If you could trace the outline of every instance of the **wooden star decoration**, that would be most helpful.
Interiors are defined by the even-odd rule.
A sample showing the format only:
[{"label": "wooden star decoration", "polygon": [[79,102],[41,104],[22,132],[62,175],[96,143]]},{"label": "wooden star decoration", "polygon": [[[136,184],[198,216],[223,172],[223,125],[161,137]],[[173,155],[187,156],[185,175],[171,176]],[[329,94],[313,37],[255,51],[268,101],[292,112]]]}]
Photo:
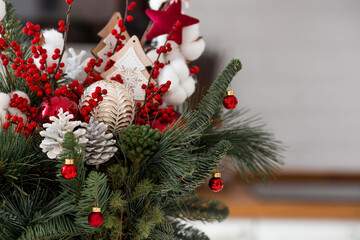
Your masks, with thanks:
[{"label": "wooden star decoration", "polygon": [[178,0],[173,3],[164,11],[158,11],[150,9],[146,9],[146,14],[151,18],[154,23],[154,25],[146,37],[149,40],[163,34],[169,34],[171,31],[174,25],[177,21],[181,22],[181,26],[180,26],[178,31],[173,32],[174,41],[180,45],[182,42],[182,28],[188,26],[199,23],[199,20],[197,19],[181,13],[182,1]]}]

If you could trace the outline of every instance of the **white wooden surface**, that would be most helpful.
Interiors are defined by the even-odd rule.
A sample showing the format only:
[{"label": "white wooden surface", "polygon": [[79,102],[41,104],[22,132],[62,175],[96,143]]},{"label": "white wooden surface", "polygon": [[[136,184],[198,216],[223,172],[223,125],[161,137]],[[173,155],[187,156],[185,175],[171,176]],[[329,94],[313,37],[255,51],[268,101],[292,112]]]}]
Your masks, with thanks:
[{"label": "white wooden surface", "polygon": [[274,130],[277,138],[283,141],[288,148],[285,154],[286,170],[295,170],[349,172],[360,172],[360,93],[360,0],[307,0],[299,1],[277,0],[192,0],[190,9],[185,11],[201,19],[201,31],[207,43],[207,52],[219,52],[222,57],[222,65],[217,67],[219,72],[232,57],[239,57],[243,62],[244,68],[232,84],[240,103],[240,107],[250,107],[254,113],[261,113],[269,128]]},{"label": "white wooden surface", "polygon": [[314,220],[278,219],[230,219],[220,223],[210,224],[196,223],[195,226],[207,234],[211,240],[326,240],[360,240],[360,221],[346,221],[324,220]]}]

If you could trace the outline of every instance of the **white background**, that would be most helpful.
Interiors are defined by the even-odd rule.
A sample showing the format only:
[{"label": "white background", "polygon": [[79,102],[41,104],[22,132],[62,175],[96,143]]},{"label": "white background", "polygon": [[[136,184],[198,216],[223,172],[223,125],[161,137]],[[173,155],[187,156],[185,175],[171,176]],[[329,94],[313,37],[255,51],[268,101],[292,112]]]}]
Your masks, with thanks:
[{"label": "white background", "polygon": [[283,141],[288,148],[285,154],[285,170],[292,170],[350,172],[360,172],[360,104],[360,0],[304,0],[300,1],[280,0],[190,0],[190,9],[184,11],[201,19],[201,31],[207,43],[207,51],[219,53],[222,58],[222,63],[218,68],[219,73],[228,60],[234,57],[240,58],[243,63],[243,69],[233,83],[241,107],[249,107],[253,113],[260,113],[270,129],[274,131],[277,138]]}]

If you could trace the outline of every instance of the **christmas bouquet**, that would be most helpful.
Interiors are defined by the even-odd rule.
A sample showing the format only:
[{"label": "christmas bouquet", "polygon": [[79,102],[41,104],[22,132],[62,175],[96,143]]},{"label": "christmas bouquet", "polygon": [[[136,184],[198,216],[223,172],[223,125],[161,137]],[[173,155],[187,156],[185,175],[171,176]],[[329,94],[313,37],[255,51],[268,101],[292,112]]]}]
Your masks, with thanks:
[{"label": "christmas bouquet", "polygon": [[[146,13],[151,20],[142,38],[128,35],[127,26],[134,20],[132,12],[136,10],[136,2],[126,2],[126,10],[124,14],[115,13],[98,35],[103,39],[92,50],[93,58],[84,59],[86,52],[75,53],[74,49],[67,49],[71,9],[76,5],[70,0],[64,1],[68,6],[66,18],[58,22],[56,29],[42,30],[39,25],[28,22],[23,26],[9,2],[0,0],[0,53],[2,65],[0,75],[0,116],[1,120],[0,141],[0,239],[117,239],[121,240],[160,239],[209,239],[206,235],[189,224],[196,220],[207,222],[222,221],[228,214],[228,209],[222,202],[197,196],[196,189],[210,178],[208,187],[216,193],[224,187],[218,167],[222,159],[231,162],[245,180],[254,175],[262,178],[271,177],[278,168],[280,144],[255,119],[246,116],[247,112],[236,110],[237,101],[233,91],[227,91],[228,86],[241,67],[240,60],[232,60],[203,96],[191,98],[196,89],[196,76],[200,69],[190,63],[200,57],[206,45],[199,32],[199,20],[182,13],[182,1],[151,0]],[[194,108],[190,106],[196,99],[201,99]]]}]

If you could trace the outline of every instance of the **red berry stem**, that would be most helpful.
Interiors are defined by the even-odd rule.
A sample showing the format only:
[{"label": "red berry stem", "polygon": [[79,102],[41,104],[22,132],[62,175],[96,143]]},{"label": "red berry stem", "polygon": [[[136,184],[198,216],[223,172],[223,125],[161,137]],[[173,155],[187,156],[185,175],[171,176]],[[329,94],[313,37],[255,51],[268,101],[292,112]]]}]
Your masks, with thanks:
[{"label": "red berry stem", "polygon": [[67,46],[68,35],[70,26],[70,15],[72,7],[72,0],[71,3],[68,3],[69,5],[66,15],[66,28],[64,36],[64,43],[63,48],[60,55],[57,66],[55,70],[51,82],[50,80],[51,87],[51,91],[54,92],[54,87],[56,79],[56,76],[59,71],[62,59],[65,53]]},{"label": "red berry stem", "polygon": [[[171,45],[168,44],[168,41],[172,39],[172,36],[173,32],[177,30],[177,25],[181,24],[178,20],[174,25],[174,26],[170,32],[164,44],[160,48],[156,50],[158,54],[157,58],[154,63],[155,65],[152,69],[152,70],[149,77],[147,87],[145,91],[147,91],[149,84],[152,78],[154,78],[154,72],[159,70],[155,68],[157,67],[156,66],[159,62],[160,57],[162,53],[166,53],[167,51],[171,51]],[[144,102],[146,102],[147,98],[146,93],[145,96]],[[156,74],[156,78],[158,75],[159,74]]]}]

